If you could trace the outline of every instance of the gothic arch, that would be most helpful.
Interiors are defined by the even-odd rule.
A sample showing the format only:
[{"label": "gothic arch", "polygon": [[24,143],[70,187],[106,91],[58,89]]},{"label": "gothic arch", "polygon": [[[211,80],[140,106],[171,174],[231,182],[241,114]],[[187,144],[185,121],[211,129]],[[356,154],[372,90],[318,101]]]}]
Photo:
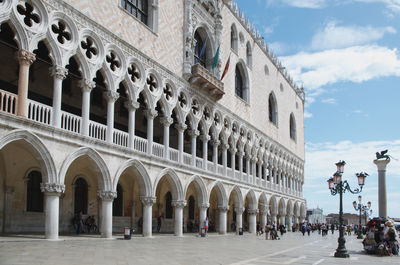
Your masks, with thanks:
[{"label": "gothic arch", "polygon": [[248,195],[250,200],[251,201],[248,201],[250,209],[252,210],[254,209],[258,209],[258,204],[257,197],[254,191],[255,190],[249,189],[245,195],[245,197],[246,199]]},{"label": "gothic arch", "polygon": [[211,193],[214,188],[216,189],[216,191],[218,202],[218,206],[228,206],[228,199],[224,185],[219,181],[217,181],[213,183],[210,188],[208,198],[210,197]]},{"label": "gothic arch", "polygon": [[167,169],[162,170],[155,180],[154,184],[153,185],[153,197],[157,196],[156,195],[157,189],[158,184],[163,177],[167,177],[167,181],[170,185],[172,193],[172,199],[175,201],[180,201],[185,199],[183,190],[181,182],[178,176],[175,171],[169,168],[165,168]]},{"label": "gothic arch", "polygon": [[243,208],[244,206],[244,198],[243,194],[241,190],[238,186],[234,186],[231,191],[230,193],[230,197],[233,193],[235,194],[233,198],[235,206],[236,207]]},{"label": "gothic arch", "polygon": [[94,170],[97,170],[100,176],[98,177],[99,185],[99,190],[108,191],[113,191],[113,182],[110,175],[107,165],[103,159],[98,152],[93,149],[86,147],[82,147],[70,154],[64,161],[61,167],[59,175],[60,181],[64,185],[66,174],[70,166],[76,159],[80,157],[86,156],[98,167]]},{"label": "gothic arch", "polygon": [[186,196],[187,191],[191,183],[192,183],[196,184],[194,186],[196,190],[197,196],[196,200],[197,199],[199,203],[199,205],[208,203],[208,196],[207,189],[204,182],[202,178],[196,175],[193,175],[187,182],[185,187],[184,190],[184,195]]},{"label": "gothic arch", "polygon": [[147,171],[141,162],[135,159],[130,159],[121,165],[116,174],[116,176],[113,183],[113,191],[116,191],[119,179],[126,169],[131,168],[135,169],[139,174],[138,180],[140,187],[141,196],[148,197],[150,197],[152,192],[151,182],[150,177]]},{"label": "gothic arch", "polygon": [[42,176],[42,183],[55,183],[59,184],[62,183],[58,177],[57,179],[57,171],[55,166],[54,161],[49,151],[43,142],[35,135],[25,130],[15,130],[0,139],[0,150],[4,148],[8,144],[19,141],[25,142],[30,150],[35,156],[38,160],[40,165]]}]

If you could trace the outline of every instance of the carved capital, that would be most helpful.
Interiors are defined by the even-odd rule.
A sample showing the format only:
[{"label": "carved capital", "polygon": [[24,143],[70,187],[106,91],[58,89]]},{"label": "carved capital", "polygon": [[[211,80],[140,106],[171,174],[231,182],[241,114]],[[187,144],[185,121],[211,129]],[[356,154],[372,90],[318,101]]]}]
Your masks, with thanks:
[{"label": "carved capital", "polygon": [[22,50],[17,51],[16,53],[16,57],[20,65],[25,65],[29,66],[36,60],[36,56],[35,54],[30,52],[26,50],[20,49]]},{"label": "carved capital", "polygon": [[110,102],[114,103],[119,97],[119,93],[117,92],[108,90],[103,93],[103,97],[109,102]]},{"label": "carved capital", "polygon": [[156,198],[154,197],[142,197],[141,195],[140,200],[144,206],[152,206],[155,202],[156,204]]},{"label": "carved capital", "polygon": [[214,147],[218,147],[219,146],[221,142],[218,140],[215,140],[211,141],[211,143]]},{"label": "carved capital", "polygon": [[126,101],[125,101],[124,105],[130,112],[131,110],[134,111],[140,107],[140,104],[138,102]]},{"label": "carved capital", "polygon": [[170,127],[171,124],[173,124],[173,119],[170,117],[168,117],[164,116],[160,118],[160,120],[161,124],[165,127]]},{"label": "carved capital", "polygon": [[210,136],[208,135],[200,135],[200,140],[204,142],[207,141],[211,140],[210,139]]},{"label": "carved capital", "polygon": [[66,77],[68,73],[68,69],[67,69],[63,67],[58,66],[54,66],[49,68],[49,72],[51,76],[56,78],[57,79],[64,80]]},{"label": "carved capital", "polygon": [[158,112],[155,110],[151,109],[148,109],[144,110],[144,115],[145,115],[147,119],[151,119],[153,120],[156,116],[157,118]]},{"label": "carved capital", "polygon": [[222,146],[221,147],[223,151],[228,150],[230,146],[228,145],[230,144],[222,144]]},{"label": "carved capital", "polygon": [[112,191],[97,190],[99,191],[97,192],[99,197],[103,200],[111,200],[111,201],[115,199],[117,197],[117,193]]},{"label": "carved capital", "polygon": [[209,203],[201,203],[203,204],[199,204],[199,208],[204,209],[208,209],[210,205]]},{"label": "carved capital", "polygon": [[247,211],[249,215],[257,215],[259,211],[258,209],[248,209]]},{"label": "carved capital", "polygon": [[225,213],[229,210],[229,206],[218,206],[218,210],[221,212],[225,212]]},{"label": "carved capital", "polygon": [[236,214],[242,214],[244,212],[244,208],[242,207],[235,207],[235,210]]},{"label": "carved capital", "polygon": [[65,192],[65,185],[61,184],[53,183],[41,183],[40,186],[41,191],[45,193],[51,193],[60,194]]},{"label": "carved capital", "polygon": [[233,154],[235,154],[237,151],[237,149],[235,148],[229,148],[229,151]]},{"label": "carved capital", "polygon": [[79,86],[81,87],[82,92],[88,92],[90,93],[91,91],[96,85],[94,81],[86,79],[84,79],[79,82]]},{"label": "carved capital", "polygon": [[187,125],[183,123],[179,123],[175,125],[175,128],[179,131],[177,132],[182,132],[187,129]]},{"label": "carved capital", "polygon": [[178,208],[184,208],[186,205],[186,201],[184,200],[180,201],[172,201],[171,204],[173,207]]},{"label": "carved capital", "polygon": [[190,130],[189,133],[189,137],[190,135],[193,139],[193,136],[195,138],[199,136],[200,134],[201,133],[197,130]]}]

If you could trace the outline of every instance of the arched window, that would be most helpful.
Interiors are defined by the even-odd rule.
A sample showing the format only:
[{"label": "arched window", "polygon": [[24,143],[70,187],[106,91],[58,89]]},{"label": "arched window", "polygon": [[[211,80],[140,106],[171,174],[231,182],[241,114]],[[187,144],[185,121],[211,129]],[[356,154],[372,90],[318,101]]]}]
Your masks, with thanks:
[{"label": "arched window", "polygon": [[171,204],[172,200],[172,196],[170,192],[167,192],[165,196],[165,205],[166,209],[165,212],[165,218],[170,219],[172,219],[173,215],[173,209]]},{"label": "arched window", "polygon": [[277,104],[274,95],[271,93],[269,97],[268,105],[269,111],[269,121],[276,125],[277,125]]},{"label": "arched window", "polygon": [[231,27],[231,49],[236,53],[238,53],[238,34],[235,26],[234,23]]},{"label": "arched window", "polygon": [[246,62],[247,64],[251,69],[252,65],[252,52],[250,42],[247,42],[246,49]]},{"label": "arched window", "polygon": [[117,197],[114,199],[113,204],[113,216],[123,216],[123,191],[121,186],[118,182],[117,187]]},{"label": "arched window", "polygon": [[238,65],[237,65],[235,69],[235,91],[236,95],[243,99],[244,95],[243,97],[243,79],[239,68]]},{"label": "arched window", "polygon": [[[202,52],[204,44],[204,42],[197,30],[194,36],[196,43],[194,54],[194,62],[195,64],[199,64],[206,68],[206,53],[205,48],[207,47],[204,47],[204,51]],[[207,46],[207,43],[206,44]]]},{"label": "arched window", "polygon": [[83,214],[87,214],[88,198],[88,185],[85,179],[81,178],[79,178],[75,181],[74,188],[74,212],[77,213],[81,210]]},{"label": "arched window", "polygon": [[31,171],[28,176],[27,179],[27,192],[26,207],[26,211],[31,212],[43,212],[43,193],[42,193],[40,188],[40,184],[42,181],[42,176],[40,172],[38,171]]},{"label": "arched window", "polygon": [[190,195],[188,204],[189,208],[189,219],[193,220],[195,215],[195,200],[193,196],[191,196]]},{"label": "arched window", "polygon": [[296,141],[296,124],[295,119],[293,113],[291,113],[290,118],[290,137],[291,139]]}]

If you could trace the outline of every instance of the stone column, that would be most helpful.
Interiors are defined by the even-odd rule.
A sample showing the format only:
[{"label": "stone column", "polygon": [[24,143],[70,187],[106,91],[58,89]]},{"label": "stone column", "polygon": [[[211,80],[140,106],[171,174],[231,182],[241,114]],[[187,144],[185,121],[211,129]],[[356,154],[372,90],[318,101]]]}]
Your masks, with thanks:
[{"label": "stone column", "polygon": [[229,145],[227,144],[222,144],[222,159],[223,171],[223,175],[226,176],[227,174],[227,151],[229,147]]},{"label": "stone column", "polygon": [[213,142],[212,140],[213,150],[213,158],[214,168],[214,172],[217,172],[218,162],[218,146],[220,145],[220,141],[218,140],[214,140]]},{"label": "stone column", "polygon": [[51,122],[54,127],[59,128],[61,127],[61,114],[62,92],[62,82],[66,77],[68,73],[68,69],[58,66],[54,66],[50,68],[50,74],[53,78],[53,98],[52,111]]},{"label": "stone column", "polygon": [[113,201],[116,196],[117,196],[116,192],[99,190],[98,195],[101,199],[101,225],[100,229],[101,233],[101,237],[106,238],[112,238],[112,216],[113,210],[112,212]]},{"label": "stone column", "polygon": [[173,122],[173,119],[165,116],[161,118],[161,122],[164,127],[163,135],[164,153],[164,158],[168,160],[169,158],[169,144],[170,136],[169,134],[170,130],[170,126]]},{"label": "stone column", "polygon": [[235,157],[237,149],[235,148],[230,148],[229,151],[230,149],[231,157],[231,164],[232,174],[232,178],[235,178],[235,168],[236,166],[235,161],[236,163],[235,158]]},{"label": "stone column", "polygon": [[206,171],[207,170],[208,154],[208,141],[210,140],[210,136],[208,135],[202,135],[201,134],[200,139],[203,143],[203,167]]},{"label": "stone column", "polygon": [[22,49],[16,52],[16,57],[19,63],[19,67],[18,88],[18,102],[17,115],[22,117],[27,118],[28,114],[28,94],[29,74],[29,70],[30,66],[36,59],[36,55],[26,50]]},{"label": "stone column", "polygon": [[257,164],[258,168],[258,176],[261,180],[262,178],[262,161],[261,161]]},{"label": "stone column", "polygon": [[151,237],[152,235],[152,207],[155,202],[156,202],[156,198],[152,197],[140,197],[143,207],[143,218],[142,216],[143,221],[142,230],[143,237]]},{"label": "stone column", "polygon": [[260,225],[262,229],[264,229],[267,222],[267,218],[268,208],[267,206],[264,206],[260,212]]},{"label": "stone column", "polygon": [[383,217],[387,218],[387,208],[386,187],[386,167],[390,160],[377,160],[377,159],[373,161],[377,166],[378,170],[378,193],[379,213],[379,217]]},{"label": "stone column", "polygon": [[285,224],[285,215],[283,214],[281,215],[280,216],[280,221],[279,219],[280,224],[286,225]]},{"label": "stone column", "polygon": [[288,214],[286,217],[288,225],[287,226],[287,231],[292,231],[292,215]]},{"label": "stone column", "polygon": [[81,80],[79,84],[82,90],[82,113],[81,111],[82,117],[82,121],[81,134],[87,136],[89,135],[89,124],[90,104],[90,94],[93,88],[96,86],[94,81],[89,80]]},{"label": "stone column", "polygon": [[277,224],[277,214],[275,213],[271,213],[271,220],[273,225],[274,223]]},{"label": "stone column", "polygon": [[180,124],[176,124],[176,126],[175,126],[178,132],[178,161],[179,163],[183,163],[184,141],[184,131],[186,130],[187,126],[187,125],[183,123],[178,123]]},{"label": "stone column", "polygon": [[235,207],[236,217],[236,234],[239,234],[239,229],[242,228],[243,228],[242,221],[243,217],[242,216],[244,209],[241,207]]},{"label": "stone column", "polygon": [[118,93],[114,91],[107,90],[103,95],[107,102],[107,125],[106,138],[106,142],[111,143],[113,143],[114,120],[114,105],[115,101],[119,98],[119,93]]},{"label": "stone column", "polygon": [[172,203],[171,203],[174,208],[175,217],[174,222],[174,232],[175,236],[181,237],[183,234],[183,209],[186,205],[186,201],[182,200],[184,201],[172,201]]},{"label": "stone column", "polygon": [[207,215],[207,210],[209,207],[209,203],[204,203],[199,205],[199,234],[201,234],[201,228],[205,227],[204,226],[204,220],[206,219]]},{"label": "stone column", "polygon": [[58,239],[59,231],[59,198],[61,194],[65,191],[65,185],[52,183],[41,183],[41,190],[45,196],[45,239]]},{"label": "stone column", "polygon": [[147,139],[148,143],[147,148],[147,154],[152,155],[153,136],[153,126],[154,118],[157,117],[157,111],[152,109],[148,109],[144,111],[144,113],[147,119]]},{"label": "stone column", "polygon": [[222,235],[226,234],[227,230],[227,212],[229,209],[229,207],[227,206],[220,206],[218,207],[219,211],[219,234],[223,234]]},{"label": "stone column", "polygon": [[129,136],[128,145],[129,148],[134,149],[135,128],[135,113],[138,108],[139,108],[140,104],[137,102],[126,101],[125,103],[125,107],[128,109],[129,113],[128,132]]},{"label": "stone column", "polygon": [[256,229],[256,216],[258,212],[258,209],[250,209],[249,211],[248,209],[249,219],[249,232],[252,233],[256,234],[257,230]]},{"label": "stone column", "polygon": [[244,154],[240,149],[238,153],[239,159],[239,168],[240,176],[240,180],[243,180],[243,156]]},{"label": "stone column", "polygon": [[136,227],[136,201],[132,200],[131,203],[131,227]]},{"label": "stone column", "polygon": [[191,148],[192,162],[192,166],[195,167],[196,167],[196,149],[197,151],[196,143],[196,139],[199,135],[199,131],[197,130],[191,130],[189,133],[189,134],[191,137]]},{"label": "stone column", "polygon": [[253,184],[257,183],[256,182],[256,164],[258,160],[258,158],[257,157],[253,157],[251,160],[251,164],[252,170],[251,170],[253,177]]},{"label": "stone column", "polygon": [[245,156],[246,162],[246,170],[247,180],[249,183],[250,177],[250,156],[248,155]]}]

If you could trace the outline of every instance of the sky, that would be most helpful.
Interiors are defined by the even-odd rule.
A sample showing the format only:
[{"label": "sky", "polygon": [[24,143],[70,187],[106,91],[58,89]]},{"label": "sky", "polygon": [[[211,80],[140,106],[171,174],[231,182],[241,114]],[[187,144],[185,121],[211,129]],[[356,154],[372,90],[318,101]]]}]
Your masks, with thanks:
[{"label": "sky", "polygon": [[[339,195],[331,196],[326,180],[336,171],[335,163],[341,160],[346,161],[343,178],[348,181],[353,189],[358,187],[355,172],[365,172],[369,174],[361,194],[363,203],[372,202],[372,216],[378,216],[378,179],[377,168],[373,162],[376,152],[388,149],[392,158],[387,167],[386,180],[388,216],[400,218],[400,51],[400,0],[236,0],[238,6],[257,29],[297,83],[304,86],[306,92],[305,115],[305,180],[303,191],[309,209],[319,207],[323,209],[324,214],[339,213]],[[344,212],[357,214],[351,203],[357,199],[357,195],[346,192],[343,197]]]}]

